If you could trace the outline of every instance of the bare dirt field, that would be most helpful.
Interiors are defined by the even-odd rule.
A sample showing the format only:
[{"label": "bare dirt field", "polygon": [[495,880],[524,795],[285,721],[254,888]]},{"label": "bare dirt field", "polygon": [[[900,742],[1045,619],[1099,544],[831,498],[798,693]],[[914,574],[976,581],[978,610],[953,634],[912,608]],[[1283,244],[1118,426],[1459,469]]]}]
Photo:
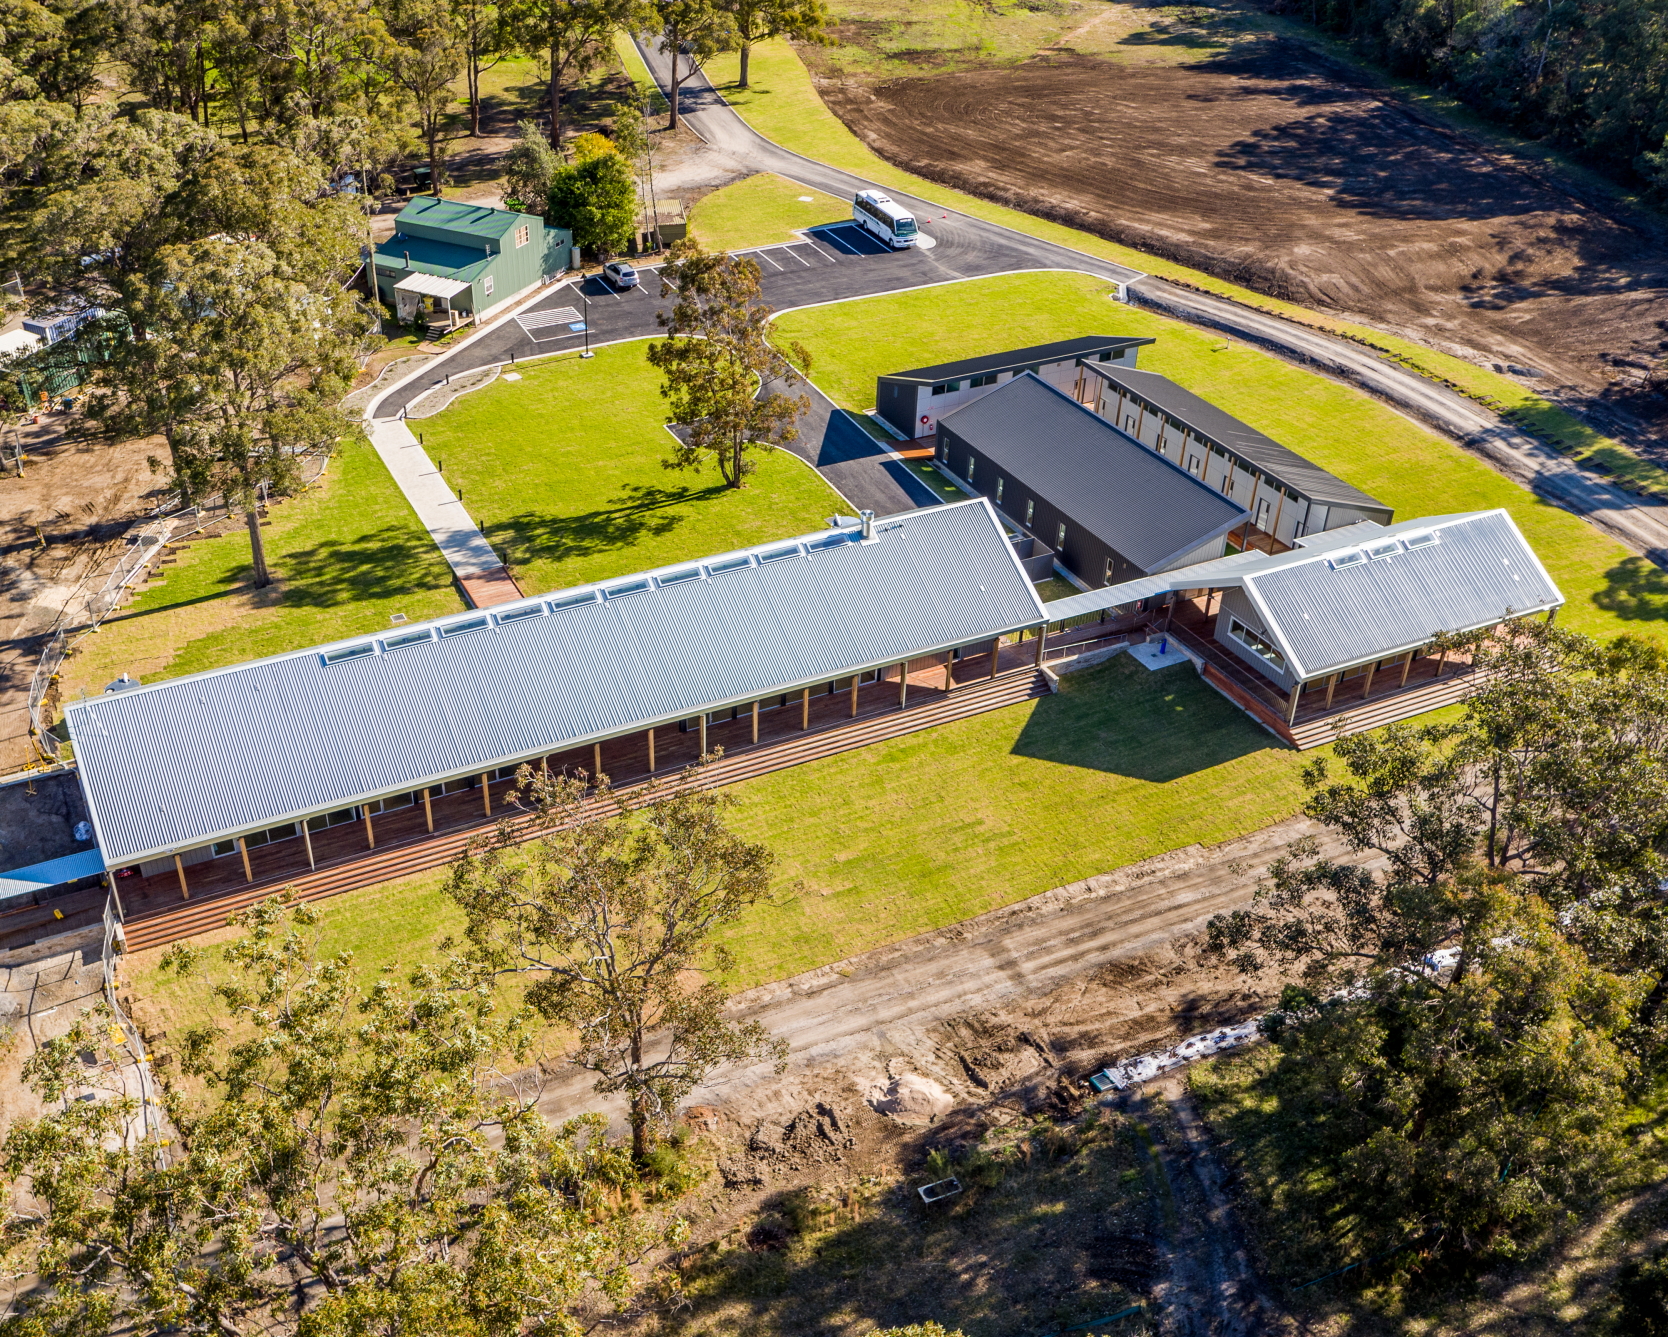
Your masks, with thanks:
[{"label": "bare dirt field", "polygon": [[1668,246],[1646,219],[1611,216],[1535,166],[1516,161],[1430,119],[1315,52],[1278,36],[1244,40],[1193,63],[1137,64],[1076,54],[1069,33],[1058,47],[1020,65],[869,82],[823,66],[818,88],[833,110],[881,156],[923,176],[1148,250],[1288,300],[1337,311],[1480,362],[1544,373],[1529,379],[1602,427],[1644,444],[1668,427],[1668,401],[1652,389],[1668,340]]},{"label": "bare dirt field", "polygon": [[10,466],[13,437],[8,430],[5,453],[8,466],[0,471],[0,774],[15,771],[36,757],[28,735],[27,692],[42,645],[62,616],[98,583],[120,552],[127,527],[153,507],[164,489],[146,461],[158,448],[155,442],[135,441],[111,444],[83,435],[79,417],[55,412],[18,429],[26,451],[21,479]]}]

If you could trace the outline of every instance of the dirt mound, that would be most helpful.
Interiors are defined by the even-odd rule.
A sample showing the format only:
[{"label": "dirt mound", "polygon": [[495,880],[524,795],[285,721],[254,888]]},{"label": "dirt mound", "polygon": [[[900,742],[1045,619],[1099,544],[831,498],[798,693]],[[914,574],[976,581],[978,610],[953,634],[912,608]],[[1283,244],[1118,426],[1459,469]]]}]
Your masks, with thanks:
[{"label": "dirt mound", "polygon": [[941,1084],[929,1078],[910,1073],[894,1078],[884,1087],[877,1086],[870,1092],[869,1101],[871,1108],[907,1126],[931,1124],[948,1112],[954,1103],[950,1094]]},{"label": "dirt mound", "polygon": [[1563,385],[1573,407],[1598,408],[1597,423],[1639,438],[1668,423],[1668,402],[1655,389],[1668,340],[1668,246],[1460,134],[1433,126],[1386,94],[1292,44],[1266,40],[1198,65],[1135,67],[1070,55],[1004,68],[895,80],[871,89],[847,81],[820,86],[826,101],[877,153],[923,176],[1115,239],[1289,300],[1352,314],[1486,364],[1515,365],[1541,390]]}]

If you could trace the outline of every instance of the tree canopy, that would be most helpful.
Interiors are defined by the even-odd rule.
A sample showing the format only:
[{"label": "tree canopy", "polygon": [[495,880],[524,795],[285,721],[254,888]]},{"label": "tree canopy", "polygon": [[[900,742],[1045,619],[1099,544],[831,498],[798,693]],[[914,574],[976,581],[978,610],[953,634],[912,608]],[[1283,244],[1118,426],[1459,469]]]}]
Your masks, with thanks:
[{"label": "tree canopy", "polygon": [[[105,1051],[107,1022],[91,1016],[28,1060],[25,1075],[54,1109],[12,1127],[0,1152],[9,1187],[27,1189],[7,1216],[3,1238],[9,1266],[39,1278],[4,1329],[33,1337],[93,1337],[113,1331],[255,1333],[281,1326],[309,1337],[485,1337],[489,1334],[577,1335],[603,1317],[630,1317],[674,1296],[675,1278],[646,1270],[642,1260],[685,1234],[674,1203],[689,1184],[676,1174],[647,1179],[592,1115],[551,1127],[540,1117],[529,1013],[501,1008],[491,983],[458,959],[416,965],[403,983],[388,977],[361,988],[349,956],[319,957],[312,911],[270,899],[239,916],[245,934],[225,950],[234,975],[217,986],[218,1017],[183,1036],[180,1074],[164,1091],[171,1138],[165,1145],[132,1137],[136,1105],[79,1057]],[[169,966],[202,968],[192,951],[172,949]]]}]

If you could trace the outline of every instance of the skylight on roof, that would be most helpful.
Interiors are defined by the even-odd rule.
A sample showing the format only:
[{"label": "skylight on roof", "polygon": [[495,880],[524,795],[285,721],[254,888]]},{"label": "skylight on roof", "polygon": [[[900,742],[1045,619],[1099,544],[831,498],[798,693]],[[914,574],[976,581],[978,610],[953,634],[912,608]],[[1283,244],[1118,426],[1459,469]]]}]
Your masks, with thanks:
[{"label": "skylight on roof", "polygon": [[607,598],[612,599],[646,591],[651,588],[650,578],[644,577],[605,587],[603,591]]},{"label": "skylight on roof", "polygon": [[321,656],[322,662],[327,665],[336,664],[374,655],[377,651],[374,642],[364,642],[358,644],[323,652]]},{"label": "skylight on roof", "polygon": [[598,593],[594,588],[576,593],[566,595],[548,600],[548,605],[552,612],[595,603],[598,599]]},{"label": "skylight on roof", "polygon": [[659,585],[666,586],[693,580],[699,580],[702,576],[701,568],[696,566],[662,574],[657,578]]},{"label": "skylight on roof", "polygon": [[382,638],[382,646],[385,651],[408,647],[432,641],[434,637],[432,629],[427,627],[417,629]]},{"label": "skylight on roof", "polygon": [[849,532],[836,532],[811,540],[807,546],[812,550],[823,550],[849,546],[852,541],[853,535],[859,532],[855,530]]},{"label": "skylight on roof", "polygon": [[1367,555],[1359,549],[1351,548],[1333,554],[1327,559],[1332,570],[1337,570],[1365,563],[1368,559]]},{"label": "skylight on roof", "polygon": [[540,604],[532,604],[513,608],[493,615],[498,624],[503,625],[512,623],[529,618],[543,616],[545,612],[544,606]]},{"label": "skylight on roof", "polygon": [[1434,545],[1439,542],[1439,534],[1435,531],[1428,530],[1404,535],[1402,541],[1407,549],[1414,550]]},{"label": "skylight on roof", "polygon": [[476,617],[442,625],[439,629],[441,637],[448,637],[486,628],[490,626],[490,617],[485,614]]},{"label": "skylight on roof", "polygon": [[753,565],[752,557],[745,554],[708,563],[706,568],[709,575],[715,575],[748,568]]},{"label": "skylight on roof", "polygon": [[1366,551],[1369,556],[1375,559],[1387,557],[1396,554],[1401,551],[1400,545],[1397,540],[1393,538],[1376,542],[1368,545]]},{"label": "skylight on roof", "polygon": [[758,554],[760,562],[770,562],[795,557],[802,554],[799,544],[793,544],[767,550]]}]

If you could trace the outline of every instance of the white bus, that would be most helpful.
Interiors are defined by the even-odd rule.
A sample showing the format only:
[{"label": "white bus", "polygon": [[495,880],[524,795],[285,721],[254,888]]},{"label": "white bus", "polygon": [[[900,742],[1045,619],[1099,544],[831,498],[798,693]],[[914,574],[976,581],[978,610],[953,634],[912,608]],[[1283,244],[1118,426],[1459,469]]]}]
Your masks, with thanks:
[{"label": "white bus", "polygon": [[862,191],[855,196],[853,206],[853,220],[862,228],[883,240],[893,248],[915,247],[920,239],[915,218],[878,191]]}]

